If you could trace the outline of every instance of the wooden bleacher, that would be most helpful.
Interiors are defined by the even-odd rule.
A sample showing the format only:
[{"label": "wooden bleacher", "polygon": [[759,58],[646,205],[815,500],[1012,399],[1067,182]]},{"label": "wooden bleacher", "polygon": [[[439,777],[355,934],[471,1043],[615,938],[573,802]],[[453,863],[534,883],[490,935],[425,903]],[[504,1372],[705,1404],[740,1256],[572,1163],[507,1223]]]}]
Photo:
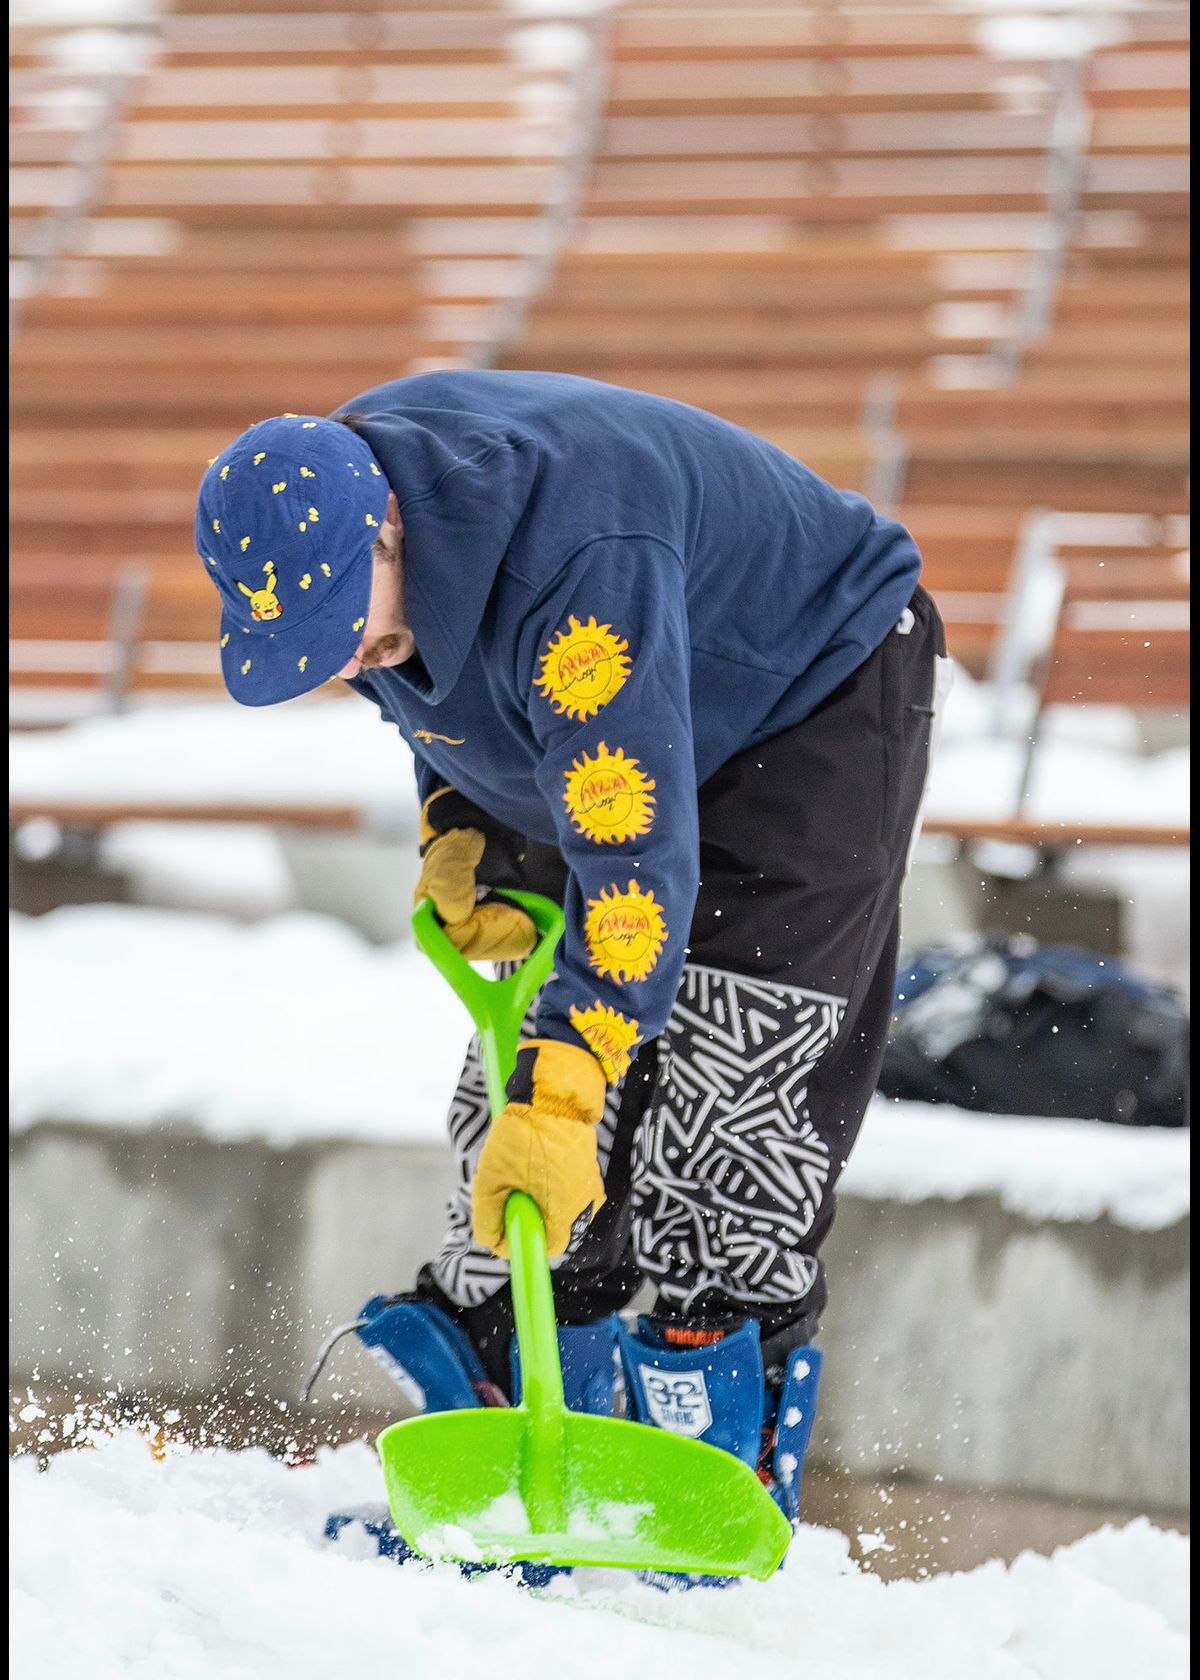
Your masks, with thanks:
[{"label": "wooden bleacher", "polygon": [[1023,816],[1033,779],[1047,711],[1052,706],[1120,705],[1140,711],[1161,710],[1181,719],[1190,707],[1190,578],[1173,555],[1105,551],[1103,560],[1063,546],[1054,560],[1062,578],[1058,607],[1047,646],[1029,672],[1037,706],[1027,732],[1025,758],[1017,801],[1017,817]]},{"label": "wooden bleacher", "polygon": [[[896,511],[917,537],[955,656],[976,676],[987,676],[1011,608],[1012,572],[1030,510],[1046,508],[1170,521],[1186,513],[1187,7],[1172,3],[1106,11],[1081,51],[1080,20],[1060,19],[1023,42],[1018,21],[940,5],[761,5],[718,0],[617,4],[608,14],[535,17],[498,2],[384,11],[350,0],[183,0],[148,29],[158,45],[113,91],[97,70],[58,58],[56,25],[23,24],[12,32],[13,245],[22,286],[10,369],[15,682],[28,689],[111,683],[121,578],[144,577],[137,633],[120,658],[128,690],[214,690],[216,618],[190,544],[195,489],[206,460],[250,421],[285,409],[323,413],[375,381],[441,364],[555,368],[655,391],[711,409],[770,437],[834,481]],[[111,107],[89,196],[70,202],[79,117],[102,87]]]},{"label": "wooden bleacher", "polygon": [[[137,32],[156,41],[114,89],[101,52],[90,64],[70,60],[68,24],[22,22],[11,31],[12,242],[17,293],[10,365],[11,517],[15,612],[14,685],[81,689],[110,669],[116,580],[134,565],[148,570],[140,648],[130,688],[207,691],[215,683],[216,598],[198,576],[191,534],[195,492],[206,461],[254,419],[285,410],[326,413],[364,386],[426,367],[471,362],[553,251],[580,122],[587,123],[593,55],[580,25],[547,36],[500,5],[425,6],[384,13],[362,4],[181,2]],[[77,202],[84,142],[103,151],[103,167]],[[119,25],[101,35],[116,43],[133,36]],[[90,111],[106,119],[87,134]]]},{"label": "wooden bleacher", "polygon": [[[946,598],[951,648],[978,676],[984,673],[1023,511],[1032,505],[1167,514],[1186,510],[1186,378],[1185,11],[1172,7],[1122,14],[1119,44],[1098,47],[1079,68],[1087,131],[1074,160],[1074,197],[1055,206],[1049,180],[1055,115],[1071,115],[1066,64],[989,52],[978,14],[930,9],[635,7],[623,7],[612,22],[610,92],[590,189],[575,233],[505,365],[552,366],[653,390],[707,407],[770,436],[840,484],[869,490],[880,447],[865,423],[870,383],[885,371],[894,382],[890,428],[905,463],[898,508],[924,546],[927,583]],[[1061,241],[1046,330],[1020,333],[1021,312],[1038,278],[1039,247]]]}]

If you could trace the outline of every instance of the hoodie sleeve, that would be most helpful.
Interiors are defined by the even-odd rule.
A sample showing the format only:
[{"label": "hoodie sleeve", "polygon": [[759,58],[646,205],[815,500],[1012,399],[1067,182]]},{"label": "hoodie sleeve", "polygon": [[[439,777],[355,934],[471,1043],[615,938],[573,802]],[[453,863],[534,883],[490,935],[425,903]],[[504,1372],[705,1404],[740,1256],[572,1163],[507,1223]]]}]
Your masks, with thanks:
[{"label": "hoodie sleeve", "polygon": [[565,900],[566,927],[553,975],[542,993],[537,1032],[571,1042],[584,1041],[600,1060],[610,1081],[621,1078],[637,1045],[656,1036],[666,1024],[679,987],[698,886],[698,815],[689,690],[690,649],[682,562],[669,545],[649,535],[601,538],[573,557],[552,596],[527,617],[518,655],[533,730],[544,755],[536,777],[556,825],[559,846],[570,871]]}]

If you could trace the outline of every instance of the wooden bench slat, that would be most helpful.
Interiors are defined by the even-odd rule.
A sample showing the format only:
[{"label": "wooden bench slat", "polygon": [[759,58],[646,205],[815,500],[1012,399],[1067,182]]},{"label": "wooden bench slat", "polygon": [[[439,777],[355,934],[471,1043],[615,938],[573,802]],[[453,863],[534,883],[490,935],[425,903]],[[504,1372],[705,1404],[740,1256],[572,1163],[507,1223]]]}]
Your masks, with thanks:
[{"label": "wooden bench slat", "polygon": [[364,814],[358,806],[332,803],[320,804],[187,801],[71,801],[51,800],[10,800],[10,826],[42,816],[74,828],[101,828],[124,822],[147,821],[180,822],[244,823],[316,829],[353,830],[363,826]]},{"label": "wooden bench slat", "polygon": [[[101,827],[128,821],[242,822],[351,830],[362,825],[365,813],[357,806],[341,804],[302,804],[235,802],[16,800],[10,801],[10,825],[41,815],[77,827]],[[922,824],[922,833],[947,835],[962,840],[1001,839],[1057,849],[1082,845],[1189,847],[1190,828],[1165,825],[1121,825],[1098,823],[1042,822],[1020,819],[961,819],[928,817]]]},{"label": "wooden bench slat", "polygon": [[1163,825],[1049,822],[1018,818],[1000,819],[965,819],[926,817],[922,823],[921,833],[945,835],[964,841],[989,839],[1009,841],[1053,849],[1083,846],[1125,846],[1190,847],[1190,827]]}]

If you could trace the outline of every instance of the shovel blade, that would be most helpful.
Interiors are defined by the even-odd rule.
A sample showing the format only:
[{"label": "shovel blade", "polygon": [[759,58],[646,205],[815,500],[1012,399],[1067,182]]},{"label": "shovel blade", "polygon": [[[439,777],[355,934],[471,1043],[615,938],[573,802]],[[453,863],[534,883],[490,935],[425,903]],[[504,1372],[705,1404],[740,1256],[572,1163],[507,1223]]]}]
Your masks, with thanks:
[{"label": "shovel blade", "polygon": [[[715,1447],[636,1423],[569,1412],[555,1420],[553,1498],[545,1502],[547,1440],[522,1407],[436,1413],[396,1423],[380,1434],[377,1442],[395,1525],[418,1553],[463,1561],[528,1561],[768,1578],[779,1565],[792,1535],[790,1525],[750,1467]],[[535,1479],[530,1472],[537,1457],[542,1474]]]}]

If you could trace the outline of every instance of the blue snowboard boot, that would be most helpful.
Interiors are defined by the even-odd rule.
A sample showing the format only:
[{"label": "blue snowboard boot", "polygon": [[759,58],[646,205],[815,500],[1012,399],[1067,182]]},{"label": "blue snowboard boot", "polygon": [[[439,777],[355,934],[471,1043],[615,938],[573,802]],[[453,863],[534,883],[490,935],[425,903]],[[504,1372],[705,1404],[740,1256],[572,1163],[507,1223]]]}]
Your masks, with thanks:
[{"label": "blue snowboard boot", "polygon": [[489,1379],[468,1337],[441,1308],[417,1296],[372,1297],[363,1308],[355,1328],[360,1341],[419,1413],[487,1406],[506,1406],[509,1400]]},{"label": "blue snowboard boot", "polygon": [[[441,1308],[415,1295],[371,1298],[356,1321],[327,1341],[317,1371],[337,1336],[352,1330],[420,1413],[510,1404],[507,1397],[490,1381],[468,1337]],[[572,1410],[612,1415],[616,1382],[616,1347],[619,1322],[615,1314],[593,1325],[560,1327],[558,1334],[566,1405]],[[350,1525],[359,1523],[379,1554],[403,1563],[416,1555],[395,1527],[386,1504],[335,1513],[325,1521],[324,1538],[337,1542]],[[538,1588],[568,1569],[521,1561],[509,1567],[520,1584]],[[514,1402],[520,1399],[520,1360],[514,1336],[510,1356]],[[500,1565],[460,1563],[464,1576],[496,1572]]]},{"label": "blue snowboard boot", "polygon": [[[809,1344],[790,1351],[780,1389],[766,1386],[757,1320],[652,1319],[640,1316],[635,1333],[621,1327],[620,1349],[631,1413],[638,1421],[711,1444],[734,1454],[755,1470],[793,1525],[798,1517],[801,1471],[814,1416],[821,1353]],[[663,1590],[730,1586],[737,1578],[645,1570],[639,1578]]]}]

